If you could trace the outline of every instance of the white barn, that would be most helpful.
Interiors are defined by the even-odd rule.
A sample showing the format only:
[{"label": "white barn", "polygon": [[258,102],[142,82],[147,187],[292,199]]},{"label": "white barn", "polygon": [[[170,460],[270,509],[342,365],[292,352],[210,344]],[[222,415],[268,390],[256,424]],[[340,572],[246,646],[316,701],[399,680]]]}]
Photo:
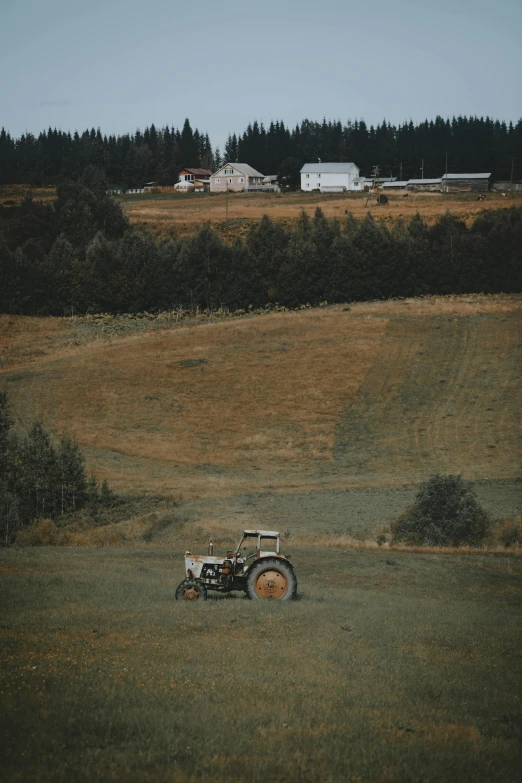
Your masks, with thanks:
[{"label": "white barn", "polygon": [[355,190],[354,181],[359,179],[360,169],[353,163],[332,162],[328,163],[306,163],[301,170],[301,189],[304,191],[310,191],[319,189],[322,192],[341,192],[345,190]]}]

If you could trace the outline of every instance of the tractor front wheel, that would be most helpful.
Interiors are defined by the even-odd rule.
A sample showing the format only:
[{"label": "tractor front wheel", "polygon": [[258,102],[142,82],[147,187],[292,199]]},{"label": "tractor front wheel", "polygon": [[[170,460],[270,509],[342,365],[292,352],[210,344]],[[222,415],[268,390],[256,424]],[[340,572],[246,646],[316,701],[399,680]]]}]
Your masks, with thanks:
[{"label": "tractor front wheel", "polygon": [[176,600],[207,600],[207,591],[205,585],[195,580],[185,580],[177,587],[175,595]]},{"label": "tractor front wheel", "polygon": [[297,589],[297,580],[292,567],[286,561],[273,558],[260,561],[252,566],[247,577],[247,594],[250,599],[262,599],[266,598],[284,600],[290,600],[296,597]]}]

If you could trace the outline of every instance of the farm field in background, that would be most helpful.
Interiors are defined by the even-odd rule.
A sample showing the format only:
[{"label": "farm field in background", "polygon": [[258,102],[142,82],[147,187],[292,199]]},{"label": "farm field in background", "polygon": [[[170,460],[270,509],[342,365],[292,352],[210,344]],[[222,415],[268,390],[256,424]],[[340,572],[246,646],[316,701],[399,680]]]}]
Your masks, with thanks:
[{"label": "farm field in background", "polygon": [[[347,210],[359,219],[364,217],[370,208],[366,206],[367,197],[366,193],[328,194],[295,192],[284,194],[251,193],[247,194],[228,194],[228,221],[226,217],[226,195],[216,194],[194,194],[190,197],[151,194],[121,197],[132,222],[150,229],[158,236],[167,236],[172,229],[181,236],[193,233],[197,229],[209,221],[222,236],[230,238],[246,233],[250,224],[259,221],[265,213],[277,222],[292,223],[303,210],[311,216],[319,206],[327,217],[343,219]],[[499,193],[488,193],[486,202],[477,202],[475,193],[452,194],[409,194],[407,198],[388,193],[389,204],[381,206],[372,205],[371,212],[377,220],[392,224],[398,220],[409,220],[417,211],[431,224],[448,210],[469,224],[480,211],[522,204],[522,193],[513,193],[504,198]]]},{"label": "farm field in background", "polygon": [[54,186],[48,187],[37,187],[20,184],[21,185],[14,184],[12,185],[0,185],[0,206],[10,206],[19,204],[28,196],[32,196],[32,199],[44,201],[54,200],[56,197],[56,189]]},{"label": "farm field in background", "polygon": [[[211,223],[214,229],[225,238],[230,239],[246,234],[250,225],[260,221],[265,213],[275,221],[291,224],[303,210],[311,216],[319,206],[327,217],[343,219],[347,210],[360,220],[368,211],[366,193],[329,194],[295,192],[278,194],[254,193],[244,194],[230,193],[228,197],[228,218],[226,218],[226,194],[156,194],[152,193],[118,196],[133,223],[150,230],[158,237],[168,237],[173,230],[177,236],[191,235],[206,223]],[[469,193],[446,194],[432,193],[410,193],[406,199],[400,194],[387,193],[389,203],[382,206],[371,205],[371,212],[376,220],[392,224],[399,220],[407,221],[418,211],[428,223],[433,223],[448,210],[469,224],[480,211],[522,204],[522,193],[516,192],[508,193],[505,199],[500,193],[490,192],[485,202],[477,201],[477,194]],[[0,204],[18,203],[30,192],[35,199],[50,200],[56,196],[53,188],[29,188],[29,186],[13,185],[0,188]]]}]

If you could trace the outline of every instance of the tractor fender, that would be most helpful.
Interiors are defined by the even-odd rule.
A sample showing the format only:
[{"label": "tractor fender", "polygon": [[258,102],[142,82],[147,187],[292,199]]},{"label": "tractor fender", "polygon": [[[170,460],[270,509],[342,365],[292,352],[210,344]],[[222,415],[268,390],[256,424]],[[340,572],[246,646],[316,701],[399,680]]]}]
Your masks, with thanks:
[{"label": "tractor fender", "polygon": [[263,557],[254,559],[251,563],[248,568],[244,573],[243,576],[247,575],[253,567],[262,562],[278,562],[280,561],[284,563],[292,569],[292,571],[294,570],[291,562],[284,557],[280,557],[271,554]]}]

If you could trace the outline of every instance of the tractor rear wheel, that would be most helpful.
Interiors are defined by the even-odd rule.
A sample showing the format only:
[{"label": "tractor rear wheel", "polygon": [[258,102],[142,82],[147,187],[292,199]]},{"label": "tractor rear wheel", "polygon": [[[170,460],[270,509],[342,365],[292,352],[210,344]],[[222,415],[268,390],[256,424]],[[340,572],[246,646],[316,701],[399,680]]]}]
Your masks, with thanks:
[{"label": "tractor rear wheel", "polygon": [[177,587],[175,595],[176,600],[207,600],[207,591],[205,585],[195,580],[185,580]]},{"label": "tractor rear wheel", "polygon": [[269,599],[290,600],[296,597],[297,589],[297,580],[293,569],[286,561],[274,558],[259,561],[251,567],[247,577],[247,594],[250,599]]}]

